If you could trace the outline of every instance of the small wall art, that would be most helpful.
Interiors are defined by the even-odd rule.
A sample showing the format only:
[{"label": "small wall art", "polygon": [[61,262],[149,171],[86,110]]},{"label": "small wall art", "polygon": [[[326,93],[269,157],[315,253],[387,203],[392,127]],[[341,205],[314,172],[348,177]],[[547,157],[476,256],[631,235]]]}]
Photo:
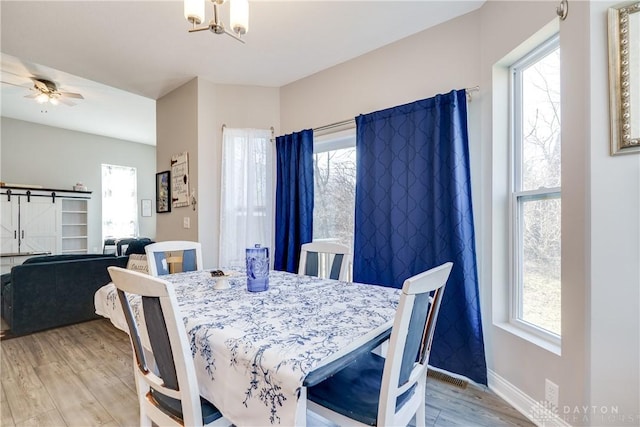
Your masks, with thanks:
[{"label": "small wall art", "polygon": [[164,171],[156,174],[156,212],[158,213],[171,212],[171,190],[170,171]]},{"label": "small wall art", "polygon": [[142,199],[141,202],[141,216],[144,217],[151,217],[152,215],[152,200],[150,199]]}]

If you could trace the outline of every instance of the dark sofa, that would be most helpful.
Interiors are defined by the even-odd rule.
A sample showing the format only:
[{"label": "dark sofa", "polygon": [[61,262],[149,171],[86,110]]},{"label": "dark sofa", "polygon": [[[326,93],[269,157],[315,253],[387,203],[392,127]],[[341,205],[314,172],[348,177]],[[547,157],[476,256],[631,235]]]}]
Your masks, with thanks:
[{"label": "dark sofa", "polygon": [[99,318],[95,313],[94,302],[94,294],[101,287],[111,281],[107,270],[108,266],[126,267],[128,256],[121,256],[94,254],[85,255],[56,255],[30,258],[21,265],[14,266],[9,274],[3,275],[1,280],[2,316],[10,327],[12,335],[22,335],[42,330]]},{"label": "dark sofa", "polygon": [[11,335],[22,335],[38,331],[94,319],[102,317],[95,314],[94,295],[99,288],[111,281],[106,267],[114,265],[125,268],[130,254],[145,254],[145,247],[154,241],[144,237],[128,239],[128,246],[124,256],[97,254],[75,254],[43,256],[29,258],[21,265],[12,267],[11,272],[0,277],[0,305],[2,317],[9,324]]}]

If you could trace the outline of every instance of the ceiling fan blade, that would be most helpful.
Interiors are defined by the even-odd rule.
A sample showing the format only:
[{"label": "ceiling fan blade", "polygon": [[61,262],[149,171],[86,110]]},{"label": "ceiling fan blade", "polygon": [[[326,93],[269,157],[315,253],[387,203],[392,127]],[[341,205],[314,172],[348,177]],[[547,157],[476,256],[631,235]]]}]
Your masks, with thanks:
[{"label": "ceiling fan blade", "polygon": [[4,81],[0,81],[0,83],[14,86],[24,88],[26,87],[23,85],[21,85],[17,84]]},{"label": "ceiling fan blade", "polygon": [[35,93],[35,92],[28,95],[23,96],[26,98],[35,98],[41,94],[39,93]]},{"label": "ceiling fan blade", "polygon": [[63,92],[59,92],[59,94],[63,97],[80,99],[84,99],[84,98],[81,94],[77,93]]},{"label": "ceiling fan blade", "polygon": [[64,98],[65,97],[60,97],[62,98],[58,98],[58,100],[59,102],[68,106],[74,106],[77,104],[69,100]]}]

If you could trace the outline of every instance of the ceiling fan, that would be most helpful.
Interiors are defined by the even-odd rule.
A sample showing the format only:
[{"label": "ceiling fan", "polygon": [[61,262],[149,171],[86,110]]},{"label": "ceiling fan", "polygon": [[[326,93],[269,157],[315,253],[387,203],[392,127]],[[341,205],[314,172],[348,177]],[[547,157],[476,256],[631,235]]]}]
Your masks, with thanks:
[{"label": "ceiling fan", "polygon": [[53,105],[57,105],[60,103],[70,106],[77,105],[67,98],[84,99],[84,98],[80,93],[64,92],[59,91],[56,84],[49,80],[41,78],[31,77],[34,85],[32,89],[33,93],[25,96],[27,98],[35,98],[36,102],[43,104],[47,102],[51,103]]}]

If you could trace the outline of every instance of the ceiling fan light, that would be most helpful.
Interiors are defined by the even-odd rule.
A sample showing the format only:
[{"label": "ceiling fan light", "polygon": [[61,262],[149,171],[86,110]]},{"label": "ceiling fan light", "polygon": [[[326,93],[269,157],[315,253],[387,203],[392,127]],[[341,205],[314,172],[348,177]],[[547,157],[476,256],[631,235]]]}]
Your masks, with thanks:
[{"label": "ceiling fan light", "polygon": [[57,98],[53,97],[52,96],[49,100],[50,103],[55,106],[59,104],[59,102]]},{"label": "ceiling fan light", "polygon": [[35,99],[37,103],[42,104],[46,103],[49,99],[49,97],[48,95],[44,93],[39,93],[41,94],[37,95]]},{"label": "ceiling fan light", "polygon": [[248,21],[249,9],[248,0],[230,0],[230,24],[233,31],[238,34],[242,35],[248,32]]},{"label": "ceiling fan light", "polygon": [[205,0],[184,0],[184,15],[187,20],[191,23],[195,25],[199,25],[204,21],[205,11]]}]

